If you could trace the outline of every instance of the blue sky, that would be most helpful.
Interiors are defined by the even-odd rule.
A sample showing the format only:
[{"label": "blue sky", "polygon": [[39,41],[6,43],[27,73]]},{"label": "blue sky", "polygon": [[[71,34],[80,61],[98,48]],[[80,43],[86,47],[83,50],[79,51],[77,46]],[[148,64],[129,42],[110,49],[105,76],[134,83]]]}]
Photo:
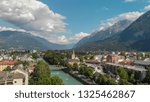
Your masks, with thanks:
[{"label": "blue sky", "polygon": [[143,11],[143,7],[149,3],[144,1],[140,0],[136,2],[124,2],[124,0],[43,0],[41,1],[49,5],[50,9],[61,14],[66,17],[66,21],[68,25],[67,27],[72,33],[85,32],[89,33],[93,31],[98,25],[99,27],[100,22],[107,19],[115,16],[122,13],[136,11]]},{"label": "blue sky", "polygon": [[75,43],[79,41],[82,38],[89,35],[93,32],[98,29],[102,26],[107,26],[103,24],[106,23],[111,23],[115,21],[120,19],[127,18],[133,19],[137,18],[143,13],[150,9],[150,0],[14,0],[10,2],[10,0],[1,0],[0,3],[0,27],[9,27],[19,29],[17,28],[30,32],[34,35],[42,37],[51,42],[56,43],[62,44]]}]

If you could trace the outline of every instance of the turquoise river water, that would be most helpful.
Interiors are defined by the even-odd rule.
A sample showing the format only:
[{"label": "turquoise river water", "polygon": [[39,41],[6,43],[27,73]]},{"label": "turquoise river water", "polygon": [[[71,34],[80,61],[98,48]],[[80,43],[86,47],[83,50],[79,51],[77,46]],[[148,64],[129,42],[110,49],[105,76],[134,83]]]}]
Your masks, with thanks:
[{"label": "turquoise river water", "polygon": [[59,67],[50,65],[51,70],[51,74],[52,76],[56,75],[60,77],[64,82],[65,85],[84,85],[79,81],[77,80],[67,73],[66,73],[61,70],[55,70],[58,69],[58,68]]}]

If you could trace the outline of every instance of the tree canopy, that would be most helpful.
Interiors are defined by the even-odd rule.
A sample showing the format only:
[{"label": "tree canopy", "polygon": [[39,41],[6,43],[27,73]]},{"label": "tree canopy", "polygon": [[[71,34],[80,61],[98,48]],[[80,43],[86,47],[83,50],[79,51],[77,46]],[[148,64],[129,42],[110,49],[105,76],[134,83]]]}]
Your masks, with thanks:
[{"label": "tree canopy", "polygon": [[63,84],[63,80],[62,80],[57,76],[51,77],[51,73],[50,68],[48,64],[42,61],[39,61],[36,66],[34,71],[31,75],[30,82],[30,84],[35,85],[62,85]]}]

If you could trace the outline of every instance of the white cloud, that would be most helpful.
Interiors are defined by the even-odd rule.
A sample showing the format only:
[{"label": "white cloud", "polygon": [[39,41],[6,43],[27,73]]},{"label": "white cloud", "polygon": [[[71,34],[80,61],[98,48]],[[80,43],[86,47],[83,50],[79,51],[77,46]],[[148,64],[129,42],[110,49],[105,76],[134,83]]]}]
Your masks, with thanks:
[{"label": "white cloud", "polygon": [[[65,35],[59,36],[57,39],[56,37],[56,41],[60,44],[67,44],[76,43],[83,38],[90,35],[90,34],[82,32],[81,32],[77,34],[75,34],[75,35],[71,37],[66,37]],[[54,37],[55,39],[55,36]]]},{"label": "white cloud", "polygon": [[26,31],[22,29],[18,29],[7,27],[0,27],[0,31],[15,31],[26,32]]},{"label": "white cloud", "polygon": [[56,33],[63,32],[65,32],[66,28],[66,23],[64,22],[65,18],[65,17],[57,13],[55,13],[45,4],[37,0],[1,0],[0,3],[0,19],[2,19],[18,27],[27,31],[35,32],[34,33],[34,35],[42,37],[52,42],[56,42],[54,41],[56,40],[51,38],[54,36],[57,38]]},{"label": "white cloud", "polygon": [[150,10],[150,5],[148,5],[144,7],[144,10]]},{"label": "white cloud", "polygon": [[[55,43],[57,42],[59,44],[67,44],[76,43],[83,38],[90,35],[90,34],[82,32],[81,32],[77,34],[75,34],[75,35],[70,37],[66,37],[65,35],[58,36],[54,34],[50,36],[49,35],[48,33],[43,33],[42,36],[38,35],[41,36],[39,37],[45,36],[45,39],[46,37],[48,41]],[[37,33],[33,32],[26,31],[23,29],[19,29],[7,27],[1,27],[0,25],[0,31],[14,31],[25,32],[30,33],[36,36],[37,36]]]},{"label": "white cloud", "polygon": [[79,33],[74,35],[73,37],[69,38],[70,42],[74,42],[73,43],[77,42],[83,38],[90,35],[90,34],[82,32]]},{"label": "white cloud", "polygon": [[[65,35],[59,36],[55,33],[59,33],[67,31],[66,30],[66,23],[64,22],[65,18],[65,17],[57,13],[55,13],[45,4],[38,0],[0,0],[0,19],[2,19],[18,27],[23,30],[28,32],[32,32],[33,35],[39,36],[46,39],[51,42],[55,43],[64,44],[70,43],[74,43],[78,41],[84,37],[88,36],[89,34],[81,32],[77,34],[76,34],[72,37],[66,37]],[[101,25],[100,29],[103,29],[107,27],[111,26],[118,21],[126,18],[127,19],[135,20],[136,19],[143,13],[139,12],[130,12],[128,13],[127,13],[119,15],[118,16],[111,19],[107,20],[103,23]],[[131,2],[131,0],[127,0],[125,1]],[[11,30],[17,30],[15,29],[14,29],[8,28]],[[2,28],[1,29],[5,30]]]},{"label": "white cloud", "polygon": [[98,31],[108,29],[106,28],[110,27],[116,23],[121,20],[125,20],[134,21],[138,18],[144,13],[142,12],[126,12],[128,13],[124,13],[112,18],[105,20],[107,21],[102,21],[99,28],[98,27]]},{"label": "white cloud", "polygon": [[62,35],[63,36],[59,36],[57,40],[58,42],[62,44],[66,44],[70,43],[68,39],[67,40],[66,36]]},{"label": "white cloud", "polygon": [[137,0],[124,0],[124,2],[135,2]]}]

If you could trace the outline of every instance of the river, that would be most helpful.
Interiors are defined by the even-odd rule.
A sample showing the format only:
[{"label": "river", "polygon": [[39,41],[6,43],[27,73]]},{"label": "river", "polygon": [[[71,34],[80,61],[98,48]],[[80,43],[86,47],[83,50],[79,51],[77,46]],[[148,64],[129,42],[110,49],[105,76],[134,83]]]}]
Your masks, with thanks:
[{"label": "river", "polygon": [[50,65],[51,71],[51,75],[54,76],[55,75],[60,77],[63,81],[65,85],[83,85],[81,82],[77,80],[67,73],[66,73],[61,70],[55,70],[59,68],[53,65]]}]

